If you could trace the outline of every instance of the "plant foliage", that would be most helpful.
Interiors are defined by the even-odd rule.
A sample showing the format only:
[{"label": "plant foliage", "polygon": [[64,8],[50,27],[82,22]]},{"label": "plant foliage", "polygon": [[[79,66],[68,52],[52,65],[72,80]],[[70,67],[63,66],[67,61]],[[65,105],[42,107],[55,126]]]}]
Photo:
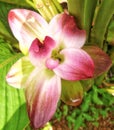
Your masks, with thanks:
[{"label": "plant foliage", "polygon": [[94,125],[98,127],[99,123],[98,120],[101,115],[104,118],[106,118],[110,112],[113,113],[114,113],[114,96],[110,95],[106,90],[96,87],[98,86],[93,85],[92,89],[89,92],[85,93],[84,98],[82,104],[78,107],[74,108],[66,105],[61,102],[59,102],[57,112],[55,114],[55,118],[57,118],[60,122],[63,119],[67,120],[67,123],[70,129],[73,130],[77,130],[81,127],[86,128],[86,122],[90,122]]},{"label": "plant foliage", "polygon": [[26,110],[25,98],[24,95],[23,90],[20,90],[13,88],[6,83],[6,79],[5,77],[11,66],[14,62],[21,57],[22,57],[22,54],[20,53],[15,53],[11,47],[8,43],[4,42],[4,40],[0,39],[0,114],[1,112],[0,121],[0,130],[22,130],[28,122],[29,121],[28,118]]}]

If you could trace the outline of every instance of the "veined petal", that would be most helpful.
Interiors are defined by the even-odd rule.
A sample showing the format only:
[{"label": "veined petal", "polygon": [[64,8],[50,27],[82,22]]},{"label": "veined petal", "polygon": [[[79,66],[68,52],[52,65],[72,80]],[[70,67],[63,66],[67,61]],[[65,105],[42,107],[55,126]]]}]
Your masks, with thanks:
[{"label": "veined petal", "polygon": [[42,64],[46,58],[47,58],[51,55],[51,51],[54,47],[55,45],[55,41],[50,37],[46,36],[42,44],[38,39],[36,39],[34,40],[31,45],[29,51],[29,56],[31,61],[33,65],[38,66],[41,64],[42,66]]},{"label": "veined petal", "polygon": [[42,68],[36,68],[31,75],[28,80],[26,86],[26,97],[27,103],[28,113],[31,123],[31,124],[34,128],[38,128],[42,127],[45,123],[49,121],[53,115],[55,113],[58,101],[60,97],[61,91],[61,82],[59,77],[55,75],[52,71]]},{"label": "veined petal", "polygon": [[101,74],[105,72],[111,67],[112,63],[112,62],[109,56],[101,49],[96,46],[85,46],[83,49],[89,54],[94,62],[95,66],[95,70],[94,75],[95,77],[100,75]]},{"label": "veined petal", "polygon": [[15,37],[16,37],[20,44],[20,48],[23,53],[25,54],[27,53],[30,46],[32,42],[36,37],[40,39],[41,40],[45,39],[44,38],[47,34],[48,27],[48,23],[37,13],[26,9],[13,9],[12,11],[11,9],[8,15],[8,21],[12,31]]},{"label": "veined petal", "polygon": [[34,67],[32,66],[31,62],[30,62],[28,57],[23,57],[17,61],[11,68],[6,77],[6,80],[8,84],[16,88],[21,88],[25,87],[25,85],[26,81],[29,76],[29,75],[33,70]]},{"label": "veined petal", "polygon": [[86,38],[86,34],[84,30],[82,30],[78,29],[77,24],[76,26],[76,22],[73,16],[71,16],[65,13],[61,13],[63,14],[59,14],[54,17],[50,22],[50,24],[49,22],[50,30],[51,34],[49,35],[52,35],[59,45],[59,43],[61,44],[62,42],[64,46],[68,48],[70,47],[73,48],[80,48],[84,45]]},{"label": "veined petal", "polygon": [[94,64],[91,58],[86,52],[81,49],[75,49],[69,48],[71,49],[65,49],[61,51],[61,54],[65,55],[64,56],[64,61],[55,68],[54,71],[57,75],[66,80],[73,80],[71,81],[76,80],[74,81],[78,80],[87,79],[93,77],[94,71]]}]

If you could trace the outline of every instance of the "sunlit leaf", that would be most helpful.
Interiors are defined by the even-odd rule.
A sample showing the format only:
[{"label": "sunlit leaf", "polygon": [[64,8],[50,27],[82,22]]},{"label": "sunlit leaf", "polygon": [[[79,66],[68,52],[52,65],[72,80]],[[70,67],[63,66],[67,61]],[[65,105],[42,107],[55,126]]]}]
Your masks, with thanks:
[{"label": "sunlit leaf", "polygon": [[14,62],[21,57],[22,57],[22,54],[18,53],[14,53],[10,48],[7,43],[2,43],[4,42],[0,43],[0,114],[1,112],[0,121],[0,130],[22,130],[28,122],[29,121],[28,118],[26,110],[25,99],[23,90],[18,90],[13,88],[6,83],[6,78],[5,78],[7,73],[11,66]]}]

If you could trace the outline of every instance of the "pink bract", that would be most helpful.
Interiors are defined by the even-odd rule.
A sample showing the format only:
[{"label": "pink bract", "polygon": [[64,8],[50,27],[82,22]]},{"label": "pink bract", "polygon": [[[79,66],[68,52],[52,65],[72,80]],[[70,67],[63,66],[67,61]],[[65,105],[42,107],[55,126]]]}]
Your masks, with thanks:
[{"label": "pink bract", "polygon": [[[100,62],[95,62],[89,54],[81,48],[84,44],[86,39],[86,34],[84,30],[80,30],[77,26],[74,17],[69,15],[70,14],[63,13],[56,15],[48,24],[44,18],[37,13],[26,9],[14,9],[9,12],[8,19],[10,27],[14,35],[19,42],[21,52],[26,55],[27,59],[23,57],[12,66],[7,76],[7,80],[10,85],[21,89],[24,85],[27,104],[28,113],[31,123],[34,128],[39,128],[43,126],[46,122],[50,120],[56,110],[57,104],[59,100],[61,93],[61,79],[72,81],[84,80],[86,79],[93,78],[97,64],[100,65]],[[102,64],[109,60],[107,56],[107,60],[102,60]],[[100,60],[100,55],[98,55],[96,60]],[[104,55],[101,50],[99,54],[103,54],[102,59]],[[102,69],[103,73],[106,70]],[[111,62],[107,65],[110,66]],[[102,73],[99,70],[98,73]],[[20,74],[20,79],[18,78]],[[110,67],[103,67],[108,68]]]}]

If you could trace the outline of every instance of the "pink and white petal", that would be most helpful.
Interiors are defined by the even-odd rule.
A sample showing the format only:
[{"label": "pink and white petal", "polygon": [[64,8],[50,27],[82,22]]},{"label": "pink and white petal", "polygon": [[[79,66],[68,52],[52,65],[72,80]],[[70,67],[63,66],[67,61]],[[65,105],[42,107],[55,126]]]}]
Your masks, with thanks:
[{"label": "pink and white petal", "polygon": [[46,60],[45,64],[48,69],[52,70],[58,66],[59,64],[59,60],[57,59],[50,58],[46,59]]},{"label": "pink and white petal", "polygon": [[57,42],[59,45],[59,43],[63,43],[64,46],[68,48],[70,47],[73,48],[80,48],[84,45],[86,38],[86,34],[85,30],[81,30],[77,27],[76,22],[73,16],[70,15],[65,13],[61,13],[63,14],[59,14],[54,17],[50,22],[49,24],[50,28],[51,32],[50,30],[51,34],[49,35],[52,35]]},{"label": "pink and white petal", "polygon": [[24,88],[25,86],[26,81],[29,76],[29,75],[33,70],[34,67],[32,65],[29,59],[30,58],[23,56],[25,57],[20,58],[11,68],[6,77],[6,80],[8,84],[16,88]]},{"label": "pink and white petal", "polygon": [[48,70],[41,68],[36,68],[31,75],[28,80],[26,86],[26,91],[25,91],[27,103],[28,114],[31,122],[31,125],[35,128],[39,128],[46,124],[52,117],[56,110],[57,106],[57,104],[59,100],[61,93],[61,81],[59,77],[54,74],[54,73],[49,70]]},{"label": "pink and white petal", "polygon": [[20,44],[20,48],[23,53],[25,54],[27,53],[30,46],[32,42],[36,37],[40,39],[41,40],[45,39],[44,38],[47,34],[48,27],[48,23],[37,13],[26,9],[14,9],[10,10],[10,11],[8,15],[8,21],[11,29],[15,37],[16,37]]},{"label": "pink and white petal", "polygon": [[52,37],[46,36],[42,44],[39,40],[39,39],[36,38],[32,43],[29,50],[29,56],[32,64],[36,66],[38,66],[44,64],[46,57],[47,59],[50,55],[51,56],[52,49],[53,49],[55,45],[55,41],[51,38]]},{"label": "pink and white petal", "polygon": [[94,74],[94,65],[93,61],[89,55],[84,51],[81,49],[74,49],[70,48],[72,49],[65,49],[61,51],[61,55],[65,56],[64,57],[64,61],[56,67],[53,71],[59,76],[63,79],[68,80],[74,81],[78,80],[89,79],[87,78],[92,78]]},{"label": "pink and white petal", "polygon": [[61,15],[59,14],[55,16],[54,16],[50,22],[49,25],[50,33],[48,35],[52,37],[53,37],[57,44],[58,47],[60,43],[61,45],[63,38],[62,28],[60,28],[60,26],[58,22],[59,22],[59,18],[60,20],[62,13]]}]

